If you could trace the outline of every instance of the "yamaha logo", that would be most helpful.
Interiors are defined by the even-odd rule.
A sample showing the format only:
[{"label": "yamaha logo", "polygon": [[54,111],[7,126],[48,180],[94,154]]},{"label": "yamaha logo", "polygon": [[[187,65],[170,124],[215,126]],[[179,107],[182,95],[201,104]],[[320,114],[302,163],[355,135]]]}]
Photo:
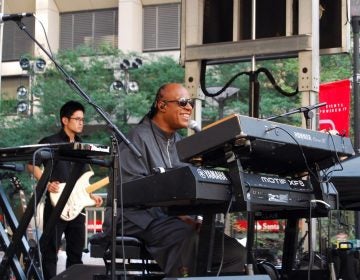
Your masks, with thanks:
[{"label": "yamaha logo", "polygon": [[222,171],[206,169],[198,168],[197,171],[198,175],[202,178],[204,179],[217,180],[226,181],[228,180],[226,176]]},{"label": "yamaha logo", "polygon": [[300,140],[305,140],[312,141],[312,138],[310,134],[302,133],[298,132],[294,132],[294,134],[295,138],[302,139]]}]

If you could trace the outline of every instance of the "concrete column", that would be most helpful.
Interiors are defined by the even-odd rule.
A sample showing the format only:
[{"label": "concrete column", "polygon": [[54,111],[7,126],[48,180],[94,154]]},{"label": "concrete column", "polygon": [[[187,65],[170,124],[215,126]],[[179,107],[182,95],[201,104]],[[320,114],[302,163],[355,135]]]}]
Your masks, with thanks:
[{"label": "concrete column", "polygon": [[[311,104],[315,104],[317,101],[320,80],[319,67],[320,63],[319,50],[319,0],[301,0],[299,3],[299,34],[311,34],[312,38],[312,50],[299,52],[298,56],[299,60],[299,73],[298,77],[299,89],[302,95],[302,106],[307,106]],[[317,226],[316,219],[311,219],[307,225],[312,227],[311,235],[306,238],[310,238],[312,249],[315,250]],[[311,119],[307,124],[306,120],[303,116],[303,127],[316,129],[316,118]],[[309,243],[306,239],[305,248]],[[304,230],[309,230],[309,228],[306,229],[302,228]],[[303,230],[302,236],[304,234]]]},{"label": "concrete column", "polygon": [[[312,48],[308,51],[299,52],[299,73],[298,77],[299,87],[299,91],[302,92],[302,106],[306,106],[317,102],[317,96],[319,89],[320,78],[319,71],[320,58],[319,57],[319,0],[303,0],[299,2],[299,34],[311,34],[312,38]],[[316,129],[316,121],[314,117],[310,125],[312,129]],[[303,126],[306,126],[305,120],[303,117]]]},{"label": "concrete column", "polygon": [[138,52],[142,52],[142,39],[143,9],[141,0],[119,0],[118,11],[118,48],[124,52],[133,51]]},{"label": "concrete column", "polygon": [[[41,44],[44,47],[48,50],[48,47],[45,36],[44,31],[39,21],[41,21],[43,25],[51,47],[52,52],[57,52],[59,48],[60,24],[60,20],[59,11],[54,1],[52,0],[36,0],[36,5],[35,12],[37,20],[35,22],[35,37]],[[34,56],[40,56],[46,60],[47,60],[47,57],[39,47],[35,46]]]},{"label": "concrete column", "polygon": [[[203,19],[204,1],[202,0],[197,1],[185,0],[182,3],[182,15],[181,38],[182,36],[181,45],[181,56],[182,62],[185,66],[185,85],[189,92],[192,98],[195,98],[195,105],[192,114],[192,118],[201,126],[201,116],[202,112],[201,107],[201,100],[205,98],[200,88],[200,72],[201,62],[200,60],[194,61],[186,61],[186,48],[191,45],[195,45],[202,44],[203,30]],[[188,133],[190,134],[193,132],[189,130]]]}]

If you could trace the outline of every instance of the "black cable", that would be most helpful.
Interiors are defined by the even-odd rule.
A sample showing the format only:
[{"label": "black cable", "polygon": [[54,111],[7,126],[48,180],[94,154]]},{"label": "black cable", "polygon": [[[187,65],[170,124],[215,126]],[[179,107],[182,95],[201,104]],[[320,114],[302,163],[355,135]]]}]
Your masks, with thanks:
[{"label": "black cable", "polygon": [[274,78],[268,69],[262,67],[257,70],[254,72],[258,74],[257,75],[262,72],[263,73],[267,76],[268,80],[270,81],[273,86],[279,93],[288,97],[290,97],[294,96],[299,93],[299,91],[297,87],[296,90],[292,92],[287,92],[280,88],[280,86],[278,86]]},{"label": "black cable", "polygon": [[207,91],[205,78],[206,74],[206,60],[202,60],[201,62],[200,77],[200,85],[203,92],[206,96],[211,97],[215,97],[219,95],[227,89],[232,83],[236,78],[242,75],[249,75],[250,77],[250,72],[241,72],[232,77],[225,85],[224,87],[217,92],[213,94],[212,94]]},{"label": "black cable", "polygon": [[331,255],[330,253],[331,245],[331,229],[332,219],[332,215],[330,211],[329,212],[328,220],[327,233],[328,238],[327,241],[327,257],[328,259]]},{"label": "black cable", "polygon": [[219,276],[221,272],[224,260],[225,248],[224,249],[225,245],[224,242],[225,236],[225,232],[224,232],[226,224],[226,218],[230,211],[234,197],[233,196],[230,200],[228,207],[225,213],[224,214],[224,225],[222,234],[221,247],[221,259],[218,271],[216,275],[216,277],[220,277]]},{"label": "black cable", "polygon": [[313,171],[310,167],[308,163],[307,159],[302,147],[296,139],[296,138],[291,135],[287,130],[279,126],[277,126],[273,128],[276,130],[278,130],[279,129],[285,132],[297,145],[299,149],[304,160],[305,166],[308,171],[317,181],[319,184],[321,181],[321,180]]},{"label": "black cable", "polygon": [[328,133],[331,140],[332,145],[334,149],[334,153],[336,157],[336,162],[334,162],[334,165],[335,167],[337,163],[340,167],[340,169],[333,169],[326,173],[326,176],[330,182],[331,178],[330,174],[331,174],[336,171],[343,171],[344,169],[341,163],[338,153],[336,151],[335,142],[332,134],[330,133]]},{"label": "black cable", "polygon": [[331,207],[329,204],[322,200],[321,200],[314,199],[310,201],[309,214],[309,221],[308,226],[309,232],[308,243],[309,251],[308,253],[309,257],[308,276],[308,280],[310,280],[311,269],[314,263],[314,251],[312,247],[312,239],[311,241],[312,235],[312,226],[311,222],[312,216],[312,205],[315,205],[316,207],[316,203],[320,203],[325,205],[329,210]]},{"label": "black cable", "polygon": [[310,201],[309,212],[308,231],[308,257],[309,255],[308,270],[307,279],[310,280],[311,278],[311,270],[313,263],[314,257],[312,245],[312,221],[311,223],[312,215],[312,204]]},{"label": "black cable", "polygon": [[[39,227],[37,221],[37,207],[38,203],[37,192],[34,186],[36,186],[35,182],[35,178],[33,174],[35,167],[36,159],[37,155],[43,151],[50,153],[51,167],[49,179],[50,178],[53,171],[54,163],[53,153],[52,153],[51,149],[47,148],[38,148],[33,154],[32,159],[32,163],[33,171],[31,175],[32,182],[33,188],[34,204],[33,215],[35,230],[35,237],[37,245],[37,252],[39,260],[39,266],[41,271],[41,275],[44,279],[43,270],[42,258],[41,249],[39,231]],[[30,271],[31,265],[30,267],[29,265],[28,274]],[[33,259],[31,259],[31,263],[33,266]],[[46,193],[47,189],[47,187],[45,191]]]},{"label": "black cable", "polygon": [[206,74],[206,65],[207,61],[202,59],[201,63],[200,78],[200,85],[202,90],[205,95],[206,96],[211,97],[215,97],[219,95],[227,89],[232,83],[236,78],[242,75],[247,75],[250,77],[257,79],[259,73],[264,73],[273,86],[275,90],[276,90],[281,94],[290,97],[295,96],[298,92],[299,94],[298,88],[293,92],[287,92],[280,88],[272,75],[269,70],[263,67],[255,71],[248,71],[240,72],[235,75],[217,92],[213,94],[212,94],[207,91],[205,78]]},{"label": "black cable", "polygon": [[[124,215],[123,196],[123,184],[121,168],[120,151],[119,145],[117,145],[118,152],[117,150],[119,165],[118,175],[120,179],[120,210],[121,228],[122,246],[123,264],[124,276],[124,280],[127,280],[126,263],[125,265],[126,257],[125,249],[124,232]],[[114,187],[117,187],[116,182],[114,182]],[[115,224],[114,227],[117,227],[117,224]],[[115,137],[115,136],[116,135],[112,136]]]},{"label": "black cable", "polygon": [[42,22],[35,16],[35,14],[33,15],[35,19],[39,22],[43,30],[46,41],[48,46],[49,52],[51,55],[52,57],[53,55],[53,54],[48,38],[47,34]]}]

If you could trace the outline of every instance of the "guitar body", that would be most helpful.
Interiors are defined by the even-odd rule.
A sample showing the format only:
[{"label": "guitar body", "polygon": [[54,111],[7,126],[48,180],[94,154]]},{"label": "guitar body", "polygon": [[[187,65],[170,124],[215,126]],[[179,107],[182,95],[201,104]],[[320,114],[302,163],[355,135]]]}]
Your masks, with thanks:
[{"label": "guitar body", "polygon": [[[94,171],[88,171],[82,175],[77,181],[72,191],[68,200],[63,209],[61,214],[61,218],[66,221],[70,221],[76,218],[81,212],[85,207],[95,205],[95,200],[91,199],[89,194],[87,191],[87,187],[90,185],[89,182],[90,177],[94,175]],[[50,193],[50,199],[53,206],[57,206],[56,205],[65,187],[65,183],[61,183],[59,186],[59,192],[55,193]]]},{"label": "guitar body", "polygon": [[40,237],[43,230],[43,222],[44,204],[45,206],[43,199],[42,202],[41,200],[37,206],[36,215],[36,216],[31,219],[30,224],[32,229],[32,233],[35,234],[35,230],[37,227],[38,231]]}]

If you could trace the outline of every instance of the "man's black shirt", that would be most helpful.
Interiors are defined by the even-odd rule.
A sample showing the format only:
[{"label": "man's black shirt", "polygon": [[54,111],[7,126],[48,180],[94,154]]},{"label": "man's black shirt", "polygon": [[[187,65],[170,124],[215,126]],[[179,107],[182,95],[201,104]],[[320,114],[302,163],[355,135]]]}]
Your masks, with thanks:
[{"label": "man's black shirt", "polygon": [[[69,161],[55,160],[53,164],[52,169],[51,175],[49,180],[50,182],[54,181],[58,181],[61,183],[65,183],[69,177],[72,166],[73,163]],[[61,143],[67,143],[71,141],[63,129],[61,129],[58,133],[48,136],[40,140],[38,144]],[[50,159],[44,160],[38,157],[35,161],[35,165],[39,166],[43,165],[45,166]],[[75,135],[75,142],[81,142],[81,138]],[[86,166],[85,164],[82,174],[86,171]]]}]

